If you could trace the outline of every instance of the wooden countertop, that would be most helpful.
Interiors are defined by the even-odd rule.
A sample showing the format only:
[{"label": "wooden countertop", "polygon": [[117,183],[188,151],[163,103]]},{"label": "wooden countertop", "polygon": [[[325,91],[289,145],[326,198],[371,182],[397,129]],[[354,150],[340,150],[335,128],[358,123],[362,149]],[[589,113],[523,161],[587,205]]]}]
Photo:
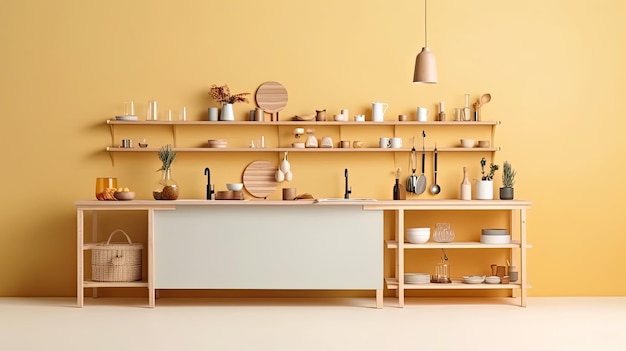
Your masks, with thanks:
[{"label": "wooden countertop", "polygon": [[471,209],[482,210],[508,210],[529,208],[532,202],[524,200],[464,200],[448,199],[440,200],[432,199],[410,200],[395,200],[361,201],[357,200],[343,201],[339,200],[320,202],[313,200],[299,200],[291,201],[255,199],[251,200],[214,200],[192,199],[181,199],[177,200],[147,200],[113,201],[85,200],[75,202],[76,207],[85,210],[91,209],[108,210],[174,209],[181,206],[360,206],[367,210],[467,210]]}]

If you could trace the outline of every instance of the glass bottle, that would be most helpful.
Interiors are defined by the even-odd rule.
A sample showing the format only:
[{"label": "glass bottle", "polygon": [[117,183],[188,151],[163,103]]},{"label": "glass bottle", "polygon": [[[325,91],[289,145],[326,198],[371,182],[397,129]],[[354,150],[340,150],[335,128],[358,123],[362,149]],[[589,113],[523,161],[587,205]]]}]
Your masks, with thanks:
[{"label": "glass bottle", "polygon": [[460,186],[460,199],[463,200],[471,200],[471,184],[468,177],[467,172],[467,167],[463,167],[464,177],[462,182]]}]

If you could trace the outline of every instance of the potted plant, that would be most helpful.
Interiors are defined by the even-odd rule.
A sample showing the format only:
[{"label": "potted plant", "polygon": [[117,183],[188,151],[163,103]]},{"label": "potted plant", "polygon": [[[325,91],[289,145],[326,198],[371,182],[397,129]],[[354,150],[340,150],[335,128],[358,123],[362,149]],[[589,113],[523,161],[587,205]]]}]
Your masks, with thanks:
[{"label": "potted plant", "polygon": [[222,111],[221,115],[220,120],[225,121],[233,121],[234,119],[233,104],[239,102],[248,102],[246,96],[250,94],[250,93],[231,94],[230,90],[228,85],[218,86],[213,84],[210,89],[209,94],[213,99],[222,104]]},{"label": "potted plant", "polygon": [[489,170],[486,174],[485,167],[487,163],[486,158],[482,157],[480,162],[481,166],[481,180],[476,182],[476,199],[483,200],[493,200],[493,178],[496,172],[500,167],[496,164],[490,163]]},{"label": "potted plant", "polygon": [[158,156],[162,163],[162,167],[157,170],[162,172],[160,179],[154,188],[153,193],[154,200],[176,200],[179,196],[179,188],[176,182],[171,178],[171,165],[176,156],[176,152],[172,150],[171,144],[167,144],[159,149]]},{"label": "potted plant", "polygon": [[516,170],[513,169],[508,161],[504,161],[503,166],[502,182],[503,186],[499,189],[500,191],[500,200],[512,200],[514,197],[514,189],[513,187],[515,183]]}]

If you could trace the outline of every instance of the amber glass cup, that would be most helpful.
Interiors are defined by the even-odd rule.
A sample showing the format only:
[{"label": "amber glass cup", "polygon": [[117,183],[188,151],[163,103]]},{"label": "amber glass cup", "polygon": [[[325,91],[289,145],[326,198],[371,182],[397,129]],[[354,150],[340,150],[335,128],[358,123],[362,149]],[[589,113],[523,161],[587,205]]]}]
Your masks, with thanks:
[{"label": "amber glass cup", "polygon": [[96,196],[104,191],[104,189],[111,188],[117,188],[117,178],[114,178],[108,177],[106,178],[96,178],[96,187],[95,192]]}]

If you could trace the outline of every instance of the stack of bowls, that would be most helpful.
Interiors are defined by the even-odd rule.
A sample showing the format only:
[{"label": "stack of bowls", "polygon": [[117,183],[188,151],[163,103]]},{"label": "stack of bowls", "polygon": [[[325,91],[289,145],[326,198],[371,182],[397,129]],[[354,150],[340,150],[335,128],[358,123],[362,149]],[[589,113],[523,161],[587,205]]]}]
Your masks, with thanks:
[{"label": "stack of bowls", "polygon": [[511,237],[509,233],[508,229],[482,229],[480,242],[487,244],[509,244],[511,241]]},{"label": "stack of bowls", "polygon": [[407,284],[426,284],[430,282],[430,275],[426,273],[405,273],[404,276],[404,282]]},{"label": "stack of bowls", "polygon": [[427,243],[430,237],[430,228],[407,228],[406,233],[407,231],[407,239],[410,243],[419,244]]},{"label": "stack of bowls", "polygon": [[226,148],[227,144],[227,142],[226,140],[218,139],[211,139],[209,140],[208,141],[208,146],[211,148]]}]

